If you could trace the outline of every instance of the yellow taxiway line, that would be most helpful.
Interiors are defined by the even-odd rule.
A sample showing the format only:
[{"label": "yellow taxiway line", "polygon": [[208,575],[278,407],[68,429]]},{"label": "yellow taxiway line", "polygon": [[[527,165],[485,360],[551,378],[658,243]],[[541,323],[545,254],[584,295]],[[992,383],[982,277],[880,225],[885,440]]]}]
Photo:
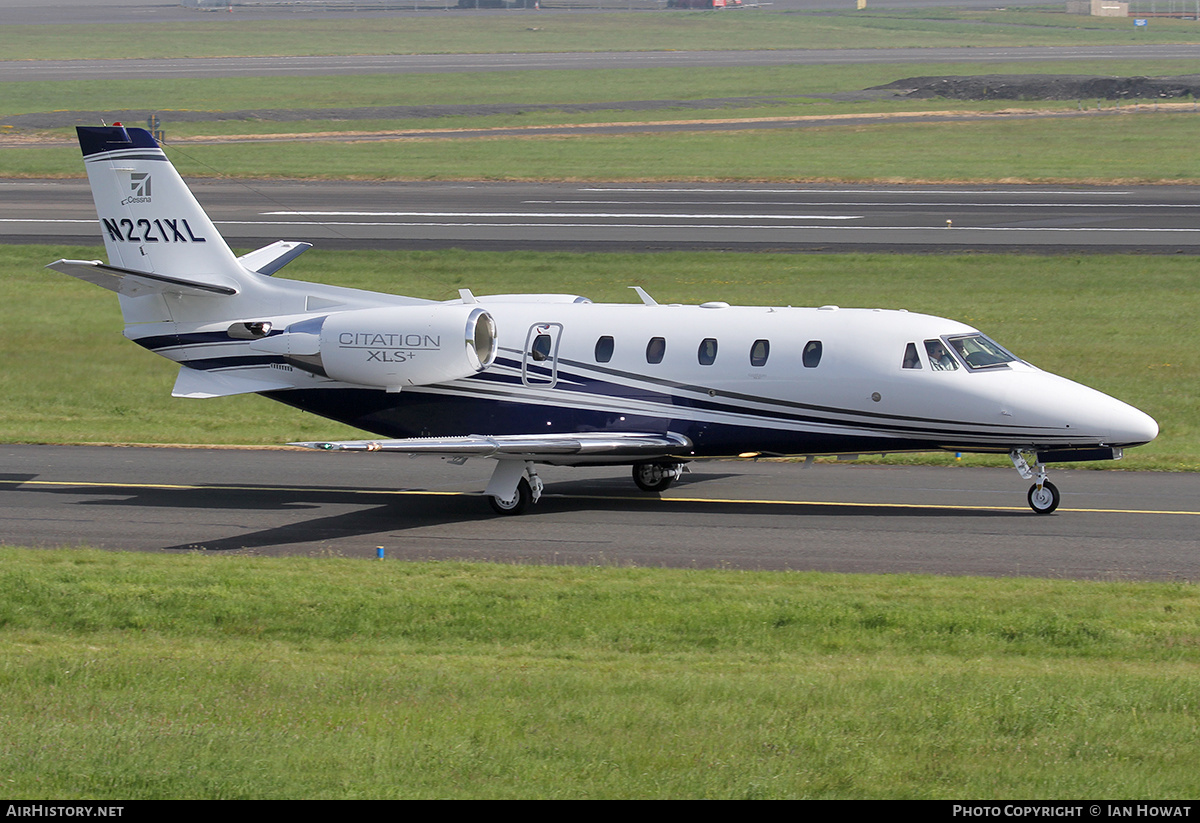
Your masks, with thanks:
[{"label": "yellow taxiway line", "polygon": [[[324,487],[212,485],[78,481],[0,480],[0,485],[15,486],[39,486],[61,488],[97,488],[114,490],[245,491],[312,493],[342,493],[396,496],[482,496],[481,492],[421,490],[398,490]],[[999,506],[835,501],[702,497],[672,497],[582,495],[552,494],[542,496],[565,499],[647,502],[658,500],[663,503],[676,503],[812,507],[831,507],[857,509],[922,509],[955,511],[1030,512],[1026,506]],[[1060,508],[1057,512],[1200,516],[1200,510],[1161,510],[1106,508]]]}]

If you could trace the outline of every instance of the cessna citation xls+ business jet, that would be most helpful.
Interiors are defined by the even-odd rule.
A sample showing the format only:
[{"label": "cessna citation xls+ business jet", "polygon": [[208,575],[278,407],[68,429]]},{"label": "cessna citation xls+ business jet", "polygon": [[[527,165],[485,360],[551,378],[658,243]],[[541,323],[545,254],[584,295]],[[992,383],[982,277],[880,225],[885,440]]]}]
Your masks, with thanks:
[{"label": "cessna citation xls+ business jet", "polygon": [[372,432],[378,440],[299,444],[319,449],[433,454],[458,459],[489,457],[497,462],[485,492],[498,513],[517,513],[539,498],[542,486],[535,465],[627,464],[642,490],[664,490],[694,459],[731,456],[828,455],[945,450],[1009,454],[1020,473],[1033,481],[1027,500],[1039,514],[1055,511],[1060,495],[1046,477],[1045,463],[1119,458],[1123,448],[1150,442],[1159,433],[1155,420],[1123,402],[1027,364],[974,328],[952,320],[898,310],[661,305],[639,288],[640,304],[597,304],[572,294],[475,295],[464,288],[457,299],[443,302],[282,279],[272,276],[310,244],[281,241],[236,257],[153,138],[145,130],[115,126],[79,127],[78,134],[109,261],[58,260],[49,267],[118,293],[128,339],[181,365],[174,395],[195,398],[254,393]]}]

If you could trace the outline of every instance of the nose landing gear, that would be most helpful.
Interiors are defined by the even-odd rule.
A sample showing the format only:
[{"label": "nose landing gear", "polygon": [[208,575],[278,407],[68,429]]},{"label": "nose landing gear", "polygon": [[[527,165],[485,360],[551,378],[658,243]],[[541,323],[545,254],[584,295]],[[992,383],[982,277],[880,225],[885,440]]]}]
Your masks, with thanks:
[{"label": "nose landing gear", "polygon": [[1047,480],[1047,474],[1044,464],[1039,461],[1036,452],[1029,452],[1035,463],[1034,468],[1030,467],[1023,452],[1015,450],[1010,453],[1010,457],[1016,469],[1024,479],[1034,479],[1035,481],[1028,491],[1027,500],[1032,510],[1038,514],[1050,514],[1056,510],[1060,502],[1060,494],[1056,486]]},{"label": "nose landing gear", "polygon": [[1056,486],[1048,481],[1043,481],[1040,486],[1036,483],[1030,487],[1027,497],[1030,506],[1037,514],[1049,514],[1056,510],[1060,501],[1060,494]]}]

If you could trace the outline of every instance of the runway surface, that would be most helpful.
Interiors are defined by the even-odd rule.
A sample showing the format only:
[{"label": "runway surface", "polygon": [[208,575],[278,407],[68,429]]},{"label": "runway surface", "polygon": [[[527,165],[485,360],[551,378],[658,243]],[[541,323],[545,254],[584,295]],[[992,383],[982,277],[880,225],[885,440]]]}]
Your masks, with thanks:
[{"label": "runway surface", "polygon": [[[386,248],[552,249],[632,251],[703,249],[751,251],[940,251],[971,250],[1048,252],[1103,251],[1166,253],[1200,253],[1200,189],[1193,187],[1021,187],[692,185],[285,182],[192,181],[193,190],[227,239],[237,247],[256,247],[280,239],[312,241],[320,248]],[[101,232],[86,180],[0,180],[0,242],[99,245]]]},{"label": "runway surface", "polygon": [[1103,579],[1200,580],[1200,475],[1104,471],[1051,471],[1064,499],[1055,515],[1037,516],[1025,507],[1025,483],[1013,470],[859,466],[737,461],[698,462],[678,484],[660,496],[636,492],[627,467],[538,470],[547,483],[546,496],[524,516],[497,518],[479,494],[491,470],[491,461],[477,459],[457,467],[432,458],[277,450],[0,446],[0,538],[10,544],[45,547],[85,545],[143,551],[200,551],[371,558],[382,545],[388,558],[559,564],[587,564]]}]

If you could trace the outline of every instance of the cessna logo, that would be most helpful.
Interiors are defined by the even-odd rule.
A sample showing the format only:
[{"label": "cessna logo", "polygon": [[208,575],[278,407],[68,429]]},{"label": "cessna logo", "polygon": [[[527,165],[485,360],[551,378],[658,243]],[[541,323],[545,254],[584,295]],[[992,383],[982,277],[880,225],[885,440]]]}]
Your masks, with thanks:
[{"label": "cessna logo", "polygon": [[121,201],[121,205],[127,205],[133,203],[147,203],[151,202],[151,175],[148,173],[132,173],[130,187],[133,195]]}]

